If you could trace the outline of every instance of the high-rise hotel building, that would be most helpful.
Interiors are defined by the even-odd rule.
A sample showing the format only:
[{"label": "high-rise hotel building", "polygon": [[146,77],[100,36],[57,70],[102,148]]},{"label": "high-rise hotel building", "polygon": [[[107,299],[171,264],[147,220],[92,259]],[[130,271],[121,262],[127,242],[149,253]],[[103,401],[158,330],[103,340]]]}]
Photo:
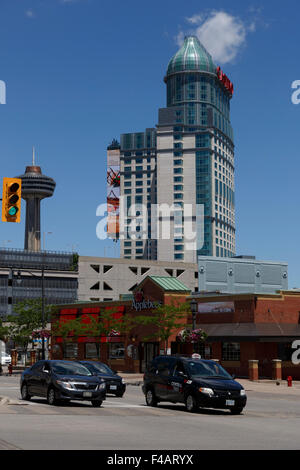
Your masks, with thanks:
[{"label": "high-rise hotel building", "polygon": [[[195,264],[198,255],[228,257],[235,256],[235,209],[234,186],[234,154],[233,133],[230,121],[230,102],[234,88],[224,73],[214,64],[211,56],[195,36],[185,37],[183,45],[169,62],[164,80],[167,88],[167,107],[159,110],[157,128],[150,128],[138,133],[122,134],[119,147],[120,161],[120,192],[127,204],[127,211],[124,220],[124,230],[120,237],[121,243],[121,257],[127,258],[156,259],[163,261],[182,261]],[[161,232],[164,221],[169,215],[163,211],[158,212],[156,208],[162,205],[175,208],[170,215],[170,236],[162,236]],[[191,232],[196,234],[196,242],[191,244]],[[142,213],[142,207],[147,207],[147,215]],[[135,212],[128,210],[134,205]]]}]

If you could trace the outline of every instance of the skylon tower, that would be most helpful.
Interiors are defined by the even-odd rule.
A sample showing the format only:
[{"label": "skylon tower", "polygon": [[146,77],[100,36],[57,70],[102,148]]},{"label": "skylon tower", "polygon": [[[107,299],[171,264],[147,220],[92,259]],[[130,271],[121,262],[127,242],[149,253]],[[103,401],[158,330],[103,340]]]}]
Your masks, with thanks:
[{"label": "skylon tower", "polygon": [[32,251],[41,251],[41,225],[40,221],[41,201],[42,199],[53,196],[56,184],[54,180],[51,178],[42,174],[41,168],[35,164],[35,151],[33,148],[32,164],[31,166],[27,166],[24,174],[19,176],[22,180],[22,197],[26,202],[26,215],[25,240],[24,249]]}]

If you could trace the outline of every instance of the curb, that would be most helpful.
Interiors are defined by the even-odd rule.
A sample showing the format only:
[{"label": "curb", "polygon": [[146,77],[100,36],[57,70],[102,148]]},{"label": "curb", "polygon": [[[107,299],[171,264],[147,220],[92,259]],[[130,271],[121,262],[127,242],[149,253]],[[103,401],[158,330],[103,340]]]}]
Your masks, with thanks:
[{"label": "curb", "polygon": [[0,397],[0,406],[5,405],[9,403],[9,398],[7,397]]},{"label": "curb", "polygon": [[8,397],[0,397],[0,406],[7,405],[28,405],[28,403],[24,402],[24,401],[12,399]]}]

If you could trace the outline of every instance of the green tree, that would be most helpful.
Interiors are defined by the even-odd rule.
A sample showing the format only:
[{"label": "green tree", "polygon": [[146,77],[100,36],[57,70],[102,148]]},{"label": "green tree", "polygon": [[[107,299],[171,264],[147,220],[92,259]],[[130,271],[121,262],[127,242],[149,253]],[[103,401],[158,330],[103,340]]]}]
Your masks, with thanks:
[{"label": "green tree", "polygon": [[15,315],[11,315],[7,317],[7,336],[18,346],[22,348],[25,353],[27,352],[28,346],[32,339],[33,333],[42,329],[45,324],[50,321],[53,306],[49,305],[44,305],[44,320],[43,322],[42,307],[42,299],[30,299],[19,302],[14,305],[14,309]]},{"label": "green tree", "polygon": [[135,323],[147,326],[152,326],[154,331],[150,334],[144,337],[144,341],[155,340],[162,341],[164,344],[164,351],[166,355],[167,353],[170,335],[175,334],[180,327],[187,326],[185,322],[187,316],[190,312],[190,303],[181,303],[173,301],[171,304],[160,305],[154,310],[150,313],[152,314],[142,315],[135,317]]},{"label": "green tree", "polygon": [[0,340],[6,342],[7,342],[8,338],[9,329],[7,325],[4,325],[2,320],[0,318]]}]

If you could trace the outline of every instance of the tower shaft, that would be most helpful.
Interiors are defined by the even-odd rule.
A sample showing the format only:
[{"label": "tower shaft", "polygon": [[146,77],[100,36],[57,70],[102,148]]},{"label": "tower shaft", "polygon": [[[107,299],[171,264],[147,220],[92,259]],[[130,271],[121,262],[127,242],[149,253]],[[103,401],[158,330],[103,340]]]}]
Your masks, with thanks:
[{"label": "tower shaft", "polygon": [[31,251],[40,251],[41,247],[40,218],[40,199],[35,197],[27,199],[26,206],[26,215],[25,234],[25,238],[24,249]]}]

